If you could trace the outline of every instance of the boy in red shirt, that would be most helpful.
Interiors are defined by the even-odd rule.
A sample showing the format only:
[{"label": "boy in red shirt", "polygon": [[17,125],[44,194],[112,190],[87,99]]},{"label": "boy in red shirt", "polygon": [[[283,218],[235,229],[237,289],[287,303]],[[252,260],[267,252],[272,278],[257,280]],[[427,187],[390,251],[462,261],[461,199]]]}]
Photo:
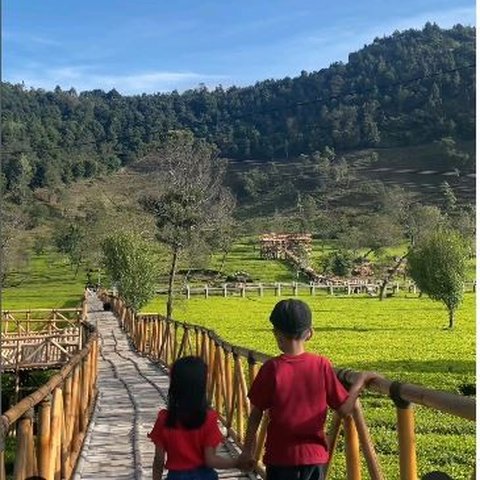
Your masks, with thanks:
[{"label": "boy in red shirt", "polygon": [[352,411],[356,400],[364,385],[375,378],[376,374],[369,372],[362,374],[348,393],[336,376],[330,361],[325,357],[305,352],[304,343],[312,337],[311,311],[307,304],[297,299],[288,299],[277,302],[270,316],[274,334],[279,348],[283,354],[268,361],[261,367],[248,394],[252,407],[247,427],[246,438],[241,461],[251,460],[255,451],[256,433],[264,411],[268,409],[269,419],[267,430],[265,455],[263,461],[266,466],[267,480],[324,480],[325,466],[330,458],[324,429],[328,406],[342,415],[349,415]]}]

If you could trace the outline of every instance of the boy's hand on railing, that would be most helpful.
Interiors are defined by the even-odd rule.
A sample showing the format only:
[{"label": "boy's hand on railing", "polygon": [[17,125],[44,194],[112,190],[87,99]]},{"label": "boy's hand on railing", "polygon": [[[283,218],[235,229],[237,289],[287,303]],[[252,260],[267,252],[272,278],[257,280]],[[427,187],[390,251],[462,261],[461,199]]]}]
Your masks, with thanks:
[{"label": "boy's hand on railing", "polygon": [[380,376],[378,373],[371,371],[364,371],[360,373],[356,383],[358,382],[358,383],[362,385],[362,387],[368,386],[370,383],[376,379],[380,378]]},{"label": "boy's hand on railing", "polygon": [[249,452],[245,451],[243,452],[242,452],[238,458],[238,462],[237,464],[239,469],[243,471],[249,471],[253,469],[256,463],[253,457]]}]

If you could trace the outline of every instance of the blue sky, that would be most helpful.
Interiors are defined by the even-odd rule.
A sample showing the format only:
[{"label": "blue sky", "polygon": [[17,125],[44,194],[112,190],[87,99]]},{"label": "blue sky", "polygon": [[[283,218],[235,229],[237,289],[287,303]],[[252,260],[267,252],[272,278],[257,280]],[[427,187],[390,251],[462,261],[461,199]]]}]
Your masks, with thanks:
[{"label": "blue sky", "polygon": [[80,91],[98,88],[108,91],[113,88],[124,94],[152,93],[193,88],[202,83],[209,87],[253,84],[264,79],[298,75],[303,70],[312,71],[327,67],[334,61],[346,61],[349,53],[369,43],[377,36],[389,35],[395,30],[421,27],[429,20],[445,28],[457,23],[475,25],[475,3],[470,0],[260,0],[253,1],[202,0],[3,0],[2,57],[3,80],[51,90],[57,85],[66,88],[73,87]]}]

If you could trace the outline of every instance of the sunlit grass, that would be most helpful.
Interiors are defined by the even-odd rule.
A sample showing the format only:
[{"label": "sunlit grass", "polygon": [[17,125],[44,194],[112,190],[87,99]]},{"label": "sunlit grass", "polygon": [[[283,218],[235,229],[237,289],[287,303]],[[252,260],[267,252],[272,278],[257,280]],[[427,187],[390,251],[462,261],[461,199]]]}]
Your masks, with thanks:
[{"label": "sunlit grass", "polygon": [[[457,325],[453,331],[444,328],[448,322],[447,312],[442,304],[425,298],[403,294],[380,302],[377,298],[360,297],[301,296],[312,308],[314,321],[314,336],[307,344],[307,349],[328,356],[336,366],[360,370],[375,370],[391,380],[418,384],[431,388],[448,391],[459,394],[462,384],[475,384],[475,295],[466,293],[464,302],[457,315]],[[279,354],[268,319],[270,311],[279,298],[267,293],[265,297],[252,296],[245,298],[234,297],[226,298],[221,297],[178,299],[174,313],[176,319],[212,328],[228,342],[273,355]],[[449,473],[456,480],[469,480],[475,455],[475,423],[423,408],[416,408],[417,453],[420,475],[436,469]],[[391,399],[365,394],[363,400],[365,415],[387,479],[398,478],[398,446],[395,427],[395,410]],[[145,307],[144,311],[164,313],[165,298],[159,297]],[[344,480],[341,457],[337,457],[331,479]]]},{"label": "sunlit grass", "polygon": [[74,271],[64,257],[53,252],[47,254],[39,255],[32,255],[27,264],[21,271],[11,274],[8,279],[10,286],[4,289],[2,295],[2,309],[61,308],[76,307],[80,302],[86,280],[85,273],[81,269],[76,278]]}]

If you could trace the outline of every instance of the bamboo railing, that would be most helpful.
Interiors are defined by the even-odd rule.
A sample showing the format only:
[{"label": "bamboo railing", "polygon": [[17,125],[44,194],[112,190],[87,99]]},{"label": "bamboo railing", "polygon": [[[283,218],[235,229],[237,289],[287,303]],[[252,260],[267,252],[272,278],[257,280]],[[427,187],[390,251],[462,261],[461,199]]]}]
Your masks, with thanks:
[{"label": "bamboo railing", "polygon": [[[97,391],[96,387],[98,355],[97,333],[93,326],[83,322],[87,340],[83,348],[69,360],[67,364],[44,385],[4,413],[0,418],[0,480],[6,480],[5,451],[6,439],[14,439],[15,450],[13,479],[22,480],[35,475],[48,480],[70,479],[74,470],[95,402]],[[85,301],[81,317],[85,320],[86,306]]]},{"label": "bamboo railing", "polygon": [[[147,314],[137,315],[118,298],[108,295],[104,292],[101,296],[102,300],[110,305],[137,351],[169,367],[177,358],[187,355],[198,355],[208,364],[208,379],[207,388],[209,400],[218,413],[230,436],[241,446],[245,438],[247,417],[250,410],[248,390],[261,364],[271,357],[264,354],[233,345],[223,340],[211,330],[198,326],[167,319],[157,314]],[[397,478],[401,480],[417,480],[414,404],[423,406],[473,421],[475,420],[475,400],[444,392],[436,391],[409,384],[400,384],[380,377],[369,385],[368,389],[391,398],[396,409],[399,458],[399,473]],[[332,457],[335,451],[342,426],[344,438],[347,480],[361,480],[361,453],[363,455],[370,479],[385,480],[359,400],[352,415],[343,419],[334,414],[330,425],[327,439]],[[266,434],[267,420],[265,414],[259,429],[256,456],[258,473],[264,477],[265,471],[260,461]],[[347,370],[337,370],[338,377],[347,386],[355,381],[358,373]]]}]

